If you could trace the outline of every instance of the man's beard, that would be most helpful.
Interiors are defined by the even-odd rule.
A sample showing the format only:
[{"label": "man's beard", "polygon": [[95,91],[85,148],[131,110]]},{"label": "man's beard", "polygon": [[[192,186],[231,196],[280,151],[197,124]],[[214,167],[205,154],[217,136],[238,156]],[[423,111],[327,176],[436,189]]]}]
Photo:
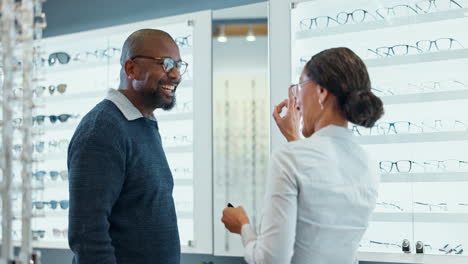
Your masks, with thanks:
[{"label": "man's beard", "polygon": [[158,84],[158,88],[156,92],[154,93],[153,94],[153,101],[157,107],[158,108],[160,108],[166,111],[170,110],[175,106],[176,102],[176,98],[175,93],[170,102],[165,102],[164,97],[161,90],[162,89]]}]

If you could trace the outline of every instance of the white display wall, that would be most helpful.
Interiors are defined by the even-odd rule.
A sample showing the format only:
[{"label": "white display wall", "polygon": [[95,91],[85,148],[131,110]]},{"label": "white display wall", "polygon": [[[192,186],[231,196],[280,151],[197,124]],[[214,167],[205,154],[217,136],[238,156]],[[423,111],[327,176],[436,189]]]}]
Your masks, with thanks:
[{"label": "white display wall", "polygon": [[[104,99],[109,88],[118,89],[120,70],[120,52],[124,41],[134,31],[144,28],[155,28],[167,31],[176,41],[179,46],[182,60],[188,62],[189,66],[177,90],[177,106],[171,111],[166,112],[158,110],[155,112],[168,161],[174,178],[174,195],[180,236],[183,252],[194,253],[212,253],[212,239],[211,192],[206,189],[211,190],[211,105],[211,10],[185,15],[143,22],[56,37],[44,40],[45,55],[44,68],[46,78],[37,89],[38,98],[46,105],[38,115],[35,125],[45,131],[42,154],[45,161],[35,172],[35,180],[43,182],[45,187],[34,199],[39,202],[44,202],[44,208],[35,208],[35,212],[42,212],[44,216],[34,220],[33,229],[37,231],[35,247],[67,248],[68,202],[67,153],[68,143],[82,117],[98,103]],[[57,60],[52,65],[48,60],[50,55],[58,52],[61,57],[65,52],[70,58],[69,62]],[[58,202],[54,210],[54,201]]]},{"label": "white display wall", "polygon": [[[384,100],[385,115],[372,130],[350,126],[366,149],[381,167],[381,185],[378,203],[369,228],[361,243],[359,260],[416,263],[463,263],[467,261],[463,249],[468,243],[467,189],[468,185],[468,120],[467,116],[468,90],[468,80],[465,67],[468,61],[468,36],[465,31],[468,20],[468,1],[355,1],[279,1],[270,1],[270,27],[283,22],[284,27],[272,28],[271,39],[272,44],[270,74],[275,76],[270,77],[272,98],[286,95],[288,85],[280,86],[289,82],[296,83],[304,64],[313,55],[325,49],[336,47],[349,47],[363,59],[368,68],[374,93]],[[280,39],[280,35],[291,35],[291,46],[283,48],[273,44]],[[290,62],[281,73],[278,61],[274,57],[287,57]],[[415,246],[418,241],[425,243],[424,256],[415,254]],[[410,242],[412,254],[403,254],[402,243],[406,239]],[[273,145],[281,144],[273,138]]]}]

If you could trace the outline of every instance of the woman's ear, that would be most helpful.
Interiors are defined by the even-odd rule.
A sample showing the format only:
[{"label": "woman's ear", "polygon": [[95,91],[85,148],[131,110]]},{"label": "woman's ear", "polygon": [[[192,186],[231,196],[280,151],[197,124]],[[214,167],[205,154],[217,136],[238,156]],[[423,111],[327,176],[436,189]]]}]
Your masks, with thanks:
[{"label": "woman's ear", "polygon": [[329,95],[329,91],[321,86],[319,84],[318,86],[318,90],[317,88],[318,93],[318,97],[320,102],[323,104],[325,104],[328,99]]}]

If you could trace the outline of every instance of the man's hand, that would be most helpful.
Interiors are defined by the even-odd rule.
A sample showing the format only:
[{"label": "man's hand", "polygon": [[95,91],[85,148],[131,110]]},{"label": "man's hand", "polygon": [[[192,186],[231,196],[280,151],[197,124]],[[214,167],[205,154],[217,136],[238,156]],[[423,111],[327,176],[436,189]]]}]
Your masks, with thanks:
[{"label": "man's hand", "polygon": [[[296,100],[297,100],[293,95],[292,89],[297,89],[297,87],[291,86],[288,91],[289,98],[284,100],[279,104],[275,106],[273,113],[273,117],[278,127],[283,135],[284,135],[288,142],[295,141],[300,139],[299,133],[300,117],[300,111],[298,108]],[[286,113],[283,118],[280,115],[284,107],[288,108]]]},{"label": "man's hand", "polygon": [[223,211],[223,216],[221,220],[224,224],[225,226],[230,232],[240,234],[241,232],[242,226],[245,224],[249,224],[250,222],[247,215],[245,211],[242,207],[233,208],[229,207],[226,207]]}]

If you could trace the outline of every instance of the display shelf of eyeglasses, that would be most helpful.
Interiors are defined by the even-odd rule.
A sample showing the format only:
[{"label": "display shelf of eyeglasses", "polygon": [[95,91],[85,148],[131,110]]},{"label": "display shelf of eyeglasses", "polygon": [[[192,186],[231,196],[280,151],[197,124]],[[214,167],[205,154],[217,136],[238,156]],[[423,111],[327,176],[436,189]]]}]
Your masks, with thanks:
[{"label": "display shelf of eyeglasses", "polygon": [[[365,59],[364,61],[367,67],[371,67],[375,68],[380,67],[385,67],[402,65],[422,63],[427,63],[445,61],[453,60],[468,59],[468,49],[455,49],[451,50],[445,50],[434,52],[422,52],[418,54],[399,55],[376,57],[377,58]],[[296,74],[300,75],[303,69],[304,61],[307,61],[310,56],[303,56],[299,59],[301,64],[296,68]]]},{"label": "display shelf of eyeglasses", "polygon": [[357,136],[357,140],[360,144],[365,145],[389,144],[402,143],[412,143],[435,142],[465,141],[468,140],[468,131],[455,131],[453,132],[436,132],[424,133],[402,134],[396,134],[373,136]]},{"label": "display shelf of eyeglasses", "polygon": [[194,215],[194,213],[189,211],[177,211],[177,218],[182,219],[192,219]]},{"label": "display shelf of eyeglasses", "polygon": [[461,18],[468,17],[468,8],[460,8],[457,9],[435,12],[416,15],[383,19],[374,18],[374,19],[367,22],[356,22],[353,24],[339,24],[336,26],[331,26],[318,28],[311,26],[313,23],[304,24],[306,20],[301,21],[301,31],[296,32],[295,35],[296,40],[306,40],[311,38],[358,32],[383,29],[392,27],[396,27],[414,24],[420,24],[440,21],[457,19]]},{"label": "display shelf of eyeglasses", "polygon": [[427,63],[434,62],[450,60],[464,59],[468,59],[468,49],[455,49],[453,50],[444,50],[436,52],[429,52],[417,54],[386,57],[371,59],[367,59],[364,61],[367,67],[378,67],[395,66],[407,64]]},{"label": "display shelf of eyeglasses", "polygon": [[118,64],[120,63],[120,57],[113,57],[108,59],[98,59],[91,61],[81,61],[71,60],[70,63],[64,64],[54,65],[44,68],[44,72],[48,75],[54,75],[61,74],[65,72],[85,71],[89,71],[91,69],[97,70],[101,70],[106,73],[109,65]]},{"label": "display shelf of eyeglasses", "polygon": [[[68,242],[64,241],[57,241],[37,240],[33,240],[32,243],[32,247],[35,248],[54,249],[69,249]],[[17,240],[14,240],[13,243],[15,247],[20,247],[21,245],[21,241]],[[0,244],[1,246],[1,241]]]},{"label": "display shelf of eyeglasses", "polygon": [[191,112],[173,112],[175,113],[170,112],[168,113],[166,113],[158,115],[157,118],[158,121],[168,122],[175,121],[189,120],[193,120],[193,113]]},{"label": "display shelf of eyeglasses", "polygon": [[193,184],[193,180],[192,178],[182,179],[174,178],[174,184],[178,186],[192,186]]},{"label": "display shelf of eyeglasses", "polygon": [[74,131],[77,127],[79,123],[79,120],[73,120],[73,121],[61,123],[53,124],[42,125],[44,126],[42,128],[46,131],[68,131],[72,130]]},{"label": "display shelf of eyeglasses", "polygon": [[468,213],[457,213],[435,212],[426,212],[422,213],[418,212],[375,212],[372,216],[372,221],[377,222],[404,222],[411,223],[409,222],[424,223],[468,223]]},{"label": "display shelf of eyeglasses", "polygon": [[70,101],[80,99],[103,99],[105,96],[107,91],[105,90],[96,90],[98,91],[93,91],[77,93],[69,93],[59,94],[51,96],[43,96],[42,99],[47,103],[62,103],[65,101]]},{"label": "display shelf of eyeglasses", "polygon": [[189,144],[191,145],[175,146],[169,146],[165,147],[165,152],[168,153],[188,153],[193,152],[193,145]]},{"label": "display shelf of eyeglasses", "polygon": [[462,100],[468,100],[468,90],[461,90],[459,91],[447,91],[424,93],[411,94],[397,95],[387,95],[381,97],[385,105],[398,104],[405,104],[427,102],[445,101]]},{"label": "display shelf of eyeglasses", "polygon": [[381,183],[390,183],[413,182],[468,182],[468,172],[443,172],[441,173],[397,173],[391,174],[387,173],[381,174]]},{"label": "display shelf of eyeglasses", "polygon": [[428,264],[458,264],[467,263],[468,257],[466,256],[454,255],[450,255],[450,258],[447,258],[445,253],[444,255],[424,254],[407,253],[399,252],[381,252],[363,251],[366,250],[361,248],[358,252],[358,261],[367,261],[387,263],[395,263]]}]

